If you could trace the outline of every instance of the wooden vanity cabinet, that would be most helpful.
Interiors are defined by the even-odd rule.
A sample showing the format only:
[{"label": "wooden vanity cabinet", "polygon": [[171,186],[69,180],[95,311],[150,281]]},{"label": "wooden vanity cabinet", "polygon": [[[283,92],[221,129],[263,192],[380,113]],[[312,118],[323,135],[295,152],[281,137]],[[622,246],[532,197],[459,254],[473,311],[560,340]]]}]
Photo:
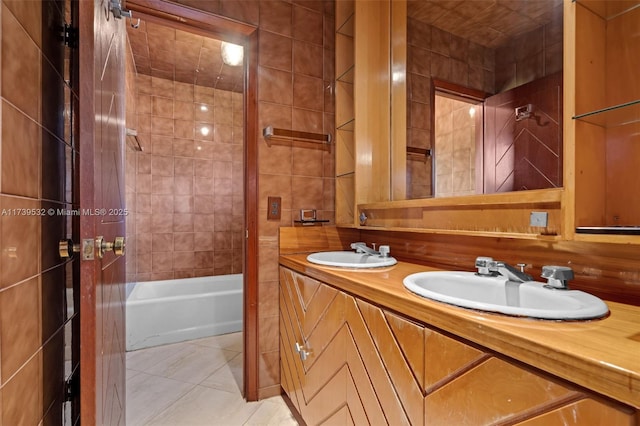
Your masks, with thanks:
[{"label": "wooden vanity cabinet", "polygon": [[603,399],[565,381],[561,380],[409,319],[287,268],[280,267],[280,342],[282,387],[307,424],[354,424],[499,425],[638,425],[634,410]]}]

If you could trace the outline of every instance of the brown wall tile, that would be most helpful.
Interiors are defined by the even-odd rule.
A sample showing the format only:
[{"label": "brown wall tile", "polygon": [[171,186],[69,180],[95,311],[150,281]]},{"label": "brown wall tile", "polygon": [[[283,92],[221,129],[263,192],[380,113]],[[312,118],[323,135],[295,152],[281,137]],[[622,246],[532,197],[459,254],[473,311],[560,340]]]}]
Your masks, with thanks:
[{"label": "brown wall tile", "polygon": [[42,362],[42,355],[39,350],[23,367],[14,377],[7,381],[2,390],[2,415],[3,425],[34,425],[39,424],[43,414],[42,404],[43,394],[43,387],[38,385],[41,384],[43,379]]},{"label": "brown wall tile", "polygon": [[0,207],[7,212],[12,212],[1,217],[1,236],[0,241],[3,248],[0,260],[0,288],[7,287],[13,284],[34,276],[40,272],[38,259],[36,254],[40,252],[40,216],[26,214],[29,210],[35,212],[40,209],[40,202],[32,200],[1,195],[0,200]]},{"label": "brown wall tile", "polygon": [[290,2],[284,1],[280,1],[262,0],[260,3],[260,29],[277,33],[288,36],[291,36],[292,32],[292,6]]},{"label": "brown wall tile", "polygon": [[26,196],[35,198],[39,197],[40,183],[40,165],[42,130],[38,124],[6,102],[2,101],[2,174],[2,193]]},{"label": "brown wall tile", "polygon": [[[234,173],[234,167],[242,170],[242,159],[234,166],[233,129],[237,128],[240,133],[240,154],[242,154],[242,122],[235,123],[236,117],[243,118],[243,114],[234,114],[234,94],[221,90],[181,83],[166,82],[158,78],[152,78],[151,113],[149,117],[152,129],[168,135],[152,135],[153,154],[137,153],[136,194],[136,237],[141,248],[137,252],[138,260],[129,262],[137,266],[137,280],[198,276],[208,273],[229,273],[232,269],[232,261],[228,264],[222,262],[214,269],[214,250],[231,250],[232,212],[233,207],[232,198],[233,191],[242,194],[243,173]],[[217,222],[221,235],[230,235],[214,244],[214,228]],[[168,253],[174,253],[173,262],[164,262]],[[205,135],[198,131],[205,125],[210,132]],[[211,255],[195,255],[203,252]],[[138,94],[139,98],[148,95]]]},{"label": "brown wall tile", "polygon": [[40,281],[37,276],[31,279],[0,291],[0,337],[3,343],[1,363],[2,371],[2,377],[8,379],[27,363],[30,357],[38,351],[42,341],[41,331],[40,298]]},{"label": "brown wall tile", "polygon": [[1,56],[2,96],[34,120],[39,121],[40,117],[41,97],[41,63],[40,53],[37,46],[13,15],[3,3],[3,11],[1,20],[2,24]]}]

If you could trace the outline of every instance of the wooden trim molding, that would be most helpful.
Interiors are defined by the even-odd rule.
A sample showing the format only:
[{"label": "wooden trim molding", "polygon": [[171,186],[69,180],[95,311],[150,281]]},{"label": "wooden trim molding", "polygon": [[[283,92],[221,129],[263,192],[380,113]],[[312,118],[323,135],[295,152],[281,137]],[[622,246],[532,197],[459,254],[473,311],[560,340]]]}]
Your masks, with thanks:
[{"label": "wooden trim molding", "polygon": [[442,92],[469,99],[476,101],[482,101],[490,95],[485,92],[470,88],[446,81],[435,78],[432,78],[432,83],[434,91]]},{"label": "wooden trim molding", "polygon": [[[79,44],[78,80],[79,106],[78,111],[79,137],[78,148],[81,155],[79,179],[83,184],[79,186],[79,200],[94,200],[95,99],[94,94],[95,80],[94,5],[93,1],[79,2],[78,30],[80,39],[84,41]],[[80,359],[80,417],[85,424],[96,424],[97,413],[96,364],[96,305],[95,270],[93,262],[81,262],[80,273],[81,292],[80,305],[80,340],[81,344]],[[80,239],[95,239],[95,217],[90,215],[80,215]],[[80,204],[80,207],[94,207]]]},{"label": "wooden trim molding", "polygon": [[185,29],[191,32],[196,32],[202,35],[230,41],[243,42],[255,31],[256,27],[228,18],[219,16],[187,6],[160,0],[126,0],[126,7],[134,13],[134,17],[140,17],[155,22],[159,22],[166,26],[178,29]]},{"label": "wooden trim molding", "polygon": [[249,401],[258,401],[258,370],[259,358],[258,335],[258,201],[258,150],[257,137],[258,131],[257,92],[258,44],[258,34],[256,30],[247,37],[246,73],[245,102],[245,216],[246,234],[244,256],[244,358],[243,363],[244,396]]}]

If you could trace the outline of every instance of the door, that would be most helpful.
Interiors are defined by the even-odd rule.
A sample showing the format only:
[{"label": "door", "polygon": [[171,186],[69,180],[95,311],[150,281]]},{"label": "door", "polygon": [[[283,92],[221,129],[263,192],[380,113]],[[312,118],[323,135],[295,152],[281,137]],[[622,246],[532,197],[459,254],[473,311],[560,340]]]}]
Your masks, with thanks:
[{"label": "door", "polygon": [[[110,246],[117,238],[125,235],[124,150],[124,40],[125,35],[124,20],[116,19],[109,9],[109,0],[79,1],[79,39],[80,57],[79,62],[80,102],[78,115],[80,130],[80,231],[82,248],[80,303],[80,370],[81,420],[82,424],[107,425],[125,425],[125,348],[124,343],[125,259]],[[99,237],[105,238],[101,244]],[[102,253],[102,248],[109,249]]]},{"label": "door", "polygon": [[[562,139],[562,73],[559,72],[489,97],[485,101],[485,115],[484,162],[485,184],[484,193],[488,193],[553,188],[562,187],[563,144]],[[521,113],[516,117],[515,110],[529,107],[531,113]]]}]

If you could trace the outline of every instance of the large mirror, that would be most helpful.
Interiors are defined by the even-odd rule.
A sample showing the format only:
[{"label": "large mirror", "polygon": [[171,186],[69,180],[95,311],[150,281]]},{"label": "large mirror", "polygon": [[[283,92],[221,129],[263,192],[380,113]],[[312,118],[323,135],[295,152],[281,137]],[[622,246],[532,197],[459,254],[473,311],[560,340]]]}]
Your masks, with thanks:
[{"label": "large mirror", "polygon": [[562,187],[562,96],[563,0],[485,0],[463,1],[437,0],[407,0],[407,44],[406,199],[490,193]]}]

